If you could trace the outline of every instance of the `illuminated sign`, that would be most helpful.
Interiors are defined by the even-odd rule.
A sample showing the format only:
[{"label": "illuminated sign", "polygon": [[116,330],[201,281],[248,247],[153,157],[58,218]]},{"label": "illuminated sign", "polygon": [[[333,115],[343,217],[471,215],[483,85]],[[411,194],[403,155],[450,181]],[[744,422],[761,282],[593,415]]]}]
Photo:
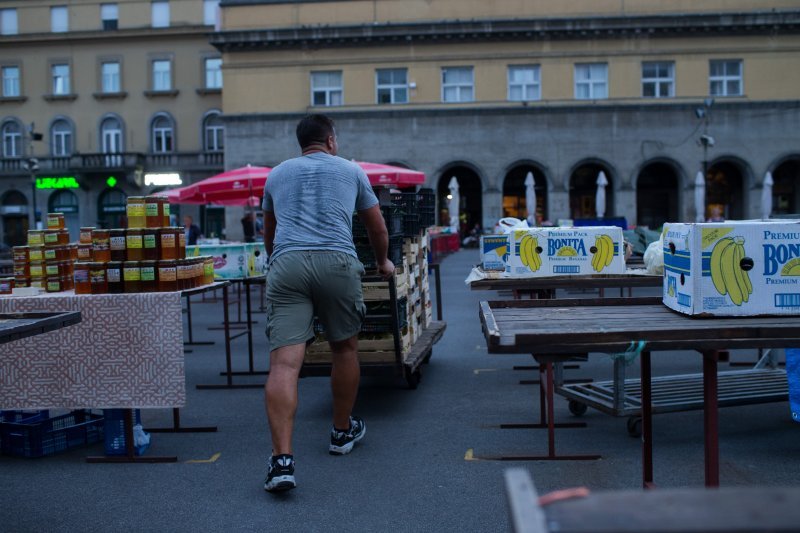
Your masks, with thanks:
[{"label": "illuminated sign", "polygon": [[36,177],[36,189],[75,189],[80,187],[75,177],[71,176],[67,176],[63,177]]},{"label": "illuminated sign", "polygon": [[117,183],[117,181],[115,177],[113,176],[109,176],[106,181],[107,186],[113,188]]},{"label": "illuminated sign", "polygon": [[144,176],[144,184],[147,186],[165,186],[182,185],[182,180],[180,174],[176,173],[146,173]]}]

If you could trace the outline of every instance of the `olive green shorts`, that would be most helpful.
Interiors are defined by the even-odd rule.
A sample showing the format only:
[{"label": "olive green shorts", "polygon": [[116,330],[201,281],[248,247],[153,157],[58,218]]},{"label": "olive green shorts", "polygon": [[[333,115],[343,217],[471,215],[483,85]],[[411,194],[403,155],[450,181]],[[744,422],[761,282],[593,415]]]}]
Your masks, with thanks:
[{"label": "olive green shorts", "polygon": [[289,345],[310,343],[314,337],[313,323],[315,315],[322,324],[327,340],[335,342],[345,340],[355,335],[360,331],[366,310],[363,300],[361,277],[364,273],[363,264],[356,258],[341,251],[287,251],[272,260],[267,275],[267,336],[272,350]]}]

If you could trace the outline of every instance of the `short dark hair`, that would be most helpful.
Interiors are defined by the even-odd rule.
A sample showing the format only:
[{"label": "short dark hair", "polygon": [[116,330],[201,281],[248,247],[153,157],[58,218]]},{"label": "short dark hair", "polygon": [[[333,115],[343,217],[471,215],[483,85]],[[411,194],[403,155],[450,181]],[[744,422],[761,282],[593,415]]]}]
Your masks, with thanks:
[{"label": "short dark hair", "polygon": [[317,143],[324,144],[329,136],[335,135],[335,125],[333,119],[321,114],[312,114],[304,117],[298,124],[296,130],[296,134],[299,145],[303,149],[312,144]]}]

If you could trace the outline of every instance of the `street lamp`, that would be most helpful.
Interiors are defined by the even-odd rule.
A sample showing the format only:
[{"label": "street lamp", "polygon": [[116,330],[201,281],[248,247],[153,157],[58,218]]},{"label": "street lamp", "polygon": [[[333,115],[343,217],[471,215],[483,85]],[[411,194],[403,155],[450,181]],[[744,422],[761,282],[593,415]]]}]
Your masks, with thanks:
[{"label": "street lamp", "polygon": [[29,150],[28,152],[30,156],[22,165],[23,169],[28,170],[31,176],[32,196],[32,204],[33,212],[31,218],[31,227],[34,229],[38,229],[38,217],[36,199],[37,195],[36,180],[36,174],[39,169],[39,163],[37,158],[33,157],[33,141],[41,141],[43,138],[43,134],[35,132],[34,127],[35,127],[33,121],[29,126],[28,132],[29,134]]},{"label": "street lamp", "polygon": [[703,175],[707,180],[708,174],[708,149],[715,145],[715,141],[713,137],[708,134],[708,128],[710,121],[710,110],[714,103],[714,98],[705,98],[703,107],[699,107],[695,109],[695,114],[697,118],[703,120],[703,133],[699,138],[698,143],[703,149],[703,159],[702,163],[703,167]]}]

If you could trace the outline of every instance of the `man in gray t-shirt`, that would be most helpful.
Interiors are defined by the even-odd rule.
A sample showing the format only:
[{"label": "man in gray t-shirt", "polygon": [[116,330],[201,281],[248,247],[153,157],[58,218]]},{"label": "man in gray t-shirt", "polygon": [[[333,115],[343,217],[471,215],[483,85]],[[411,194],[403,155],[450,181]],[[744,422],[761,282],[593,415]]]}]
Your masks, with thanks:
[{"label": "man in gray t-shirt", "polygon": [[283,162],[273,169],[267,179],[262,207],[264,212],[264,241],[269,260],[267,279],[268,335],[270,346],[270,373],[265,388],[265,402],[273,447],[264,488],[271,493],[295,488],[292,434],[297,402],[297,383],[307,344],[314,339],[313,318],[318,316],[332,351],[333,425],[328,453],[339,455],[347,454],[365,434],[366,428],[363,420],[352,415],[360,378],[357,342],[365,312],[361,287],[362,265],[358,259],[352,239],[352,213],[356,211],[366,227],[381,275],[389,279],[395,268],[388,258],[388,235],[377,199],[363,170],[357,165],[337,156],[338,147],[333,121],[324,115],[309,115],[300,121],[296,132],[303,156]]}]

